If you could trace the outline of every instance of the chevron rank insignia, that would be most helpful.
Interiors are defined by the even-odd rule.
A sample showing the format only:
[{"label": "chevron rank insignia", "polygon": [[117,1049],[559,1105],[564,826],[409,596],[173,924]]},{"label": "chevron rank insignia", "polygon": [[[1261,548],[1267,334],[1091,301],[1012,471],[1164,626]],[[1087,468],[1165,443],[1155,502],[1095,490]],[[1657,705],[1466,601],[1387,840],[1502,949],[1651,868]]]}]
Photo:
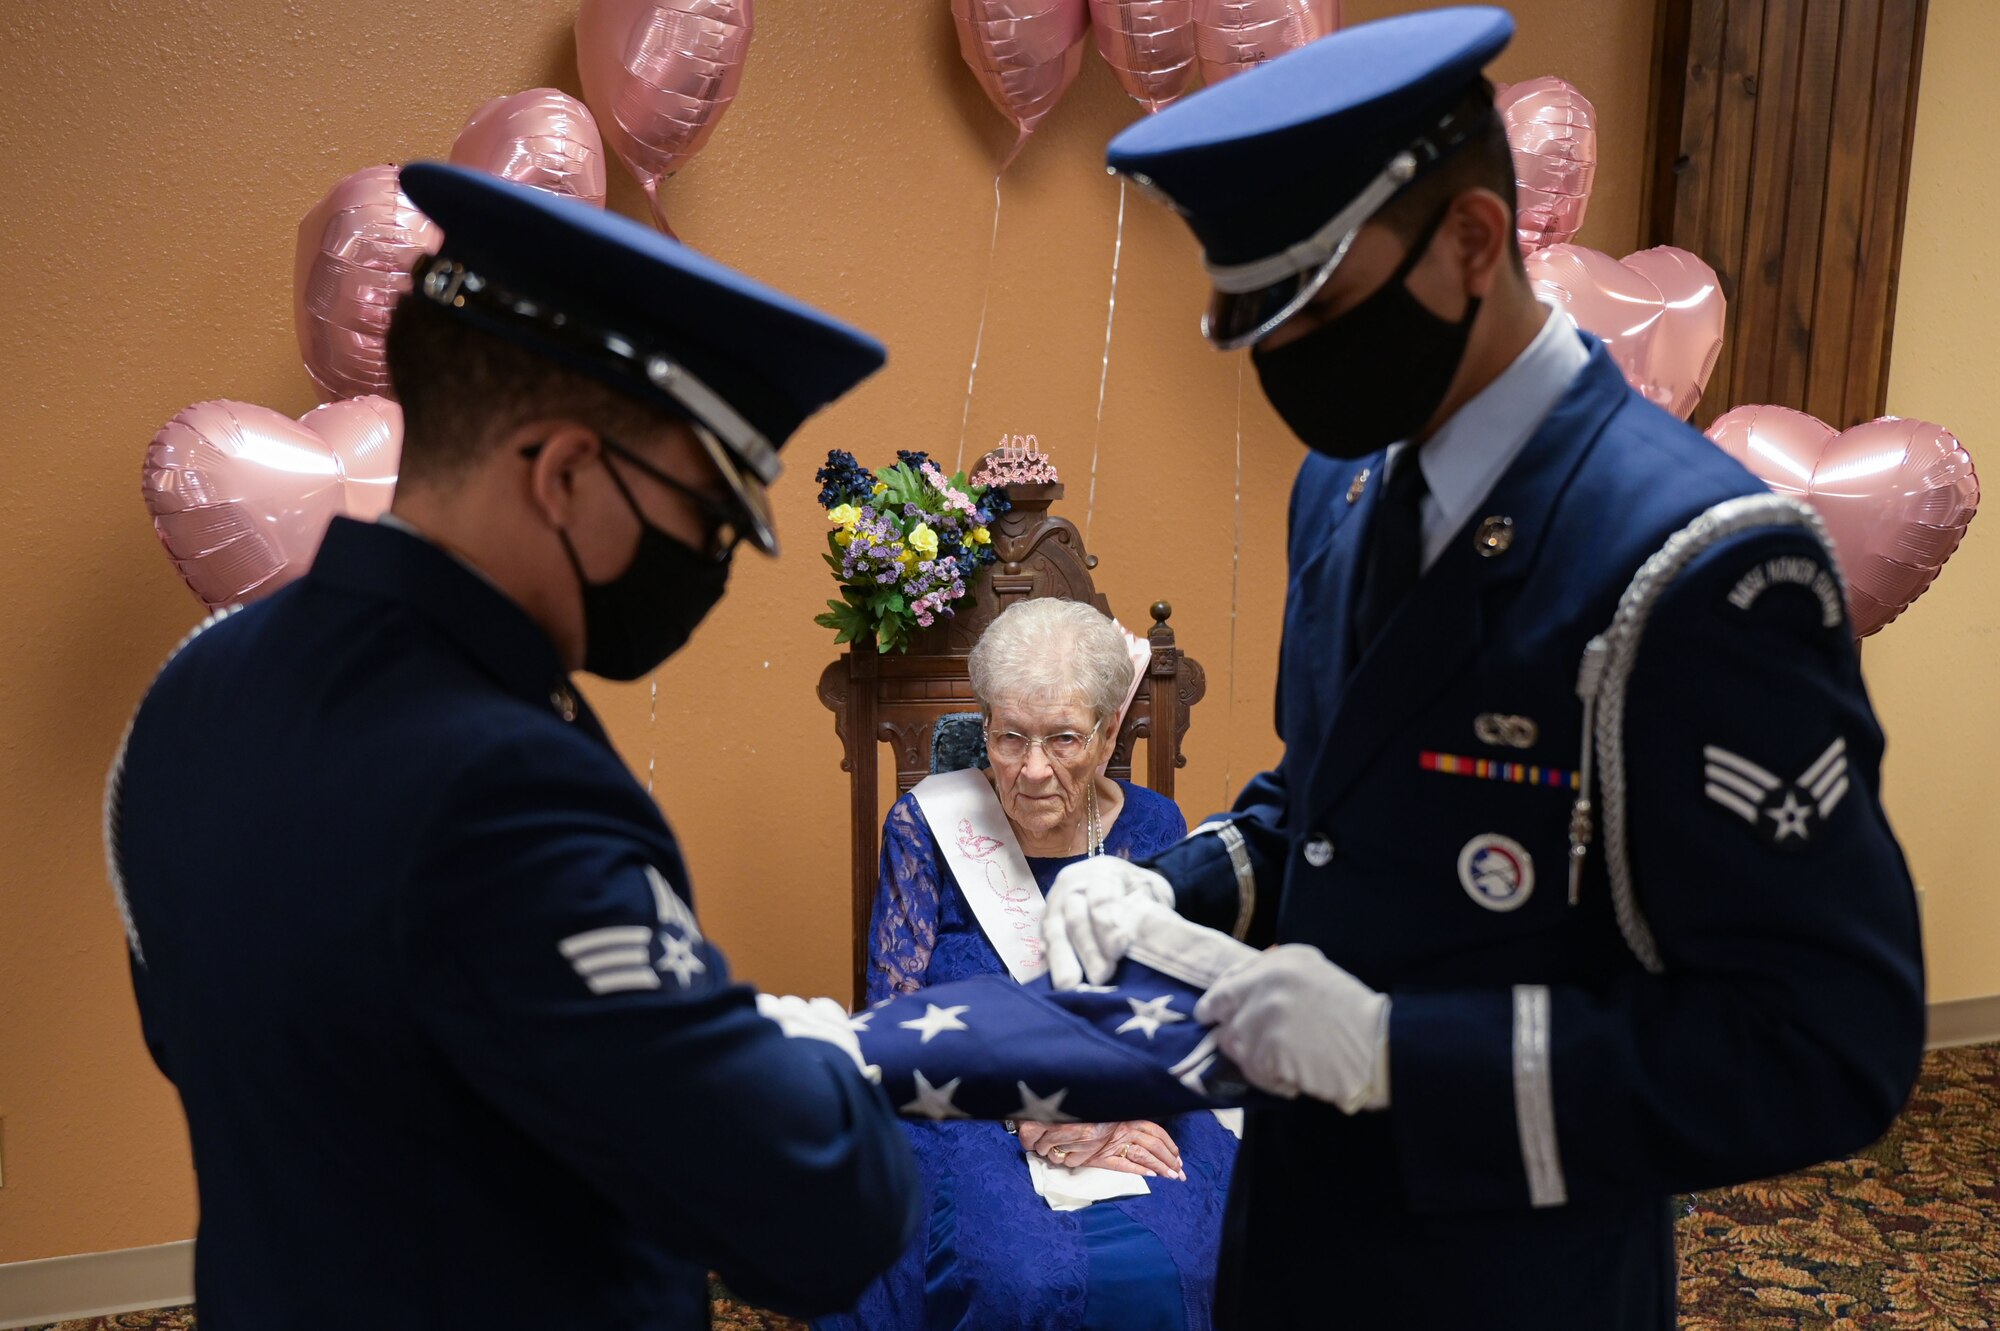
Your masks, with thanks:
[{"label": "chevron rank insignia", "polygon": [[1844,739],[1836,737],[1797,778],[1788,781],[1743,756],[1714,745],[1704,747],[1704,793],[1709,800],[1754,828],[1767,843],[1786,850],[1804,850],[1849,791],[1848,761]]}]

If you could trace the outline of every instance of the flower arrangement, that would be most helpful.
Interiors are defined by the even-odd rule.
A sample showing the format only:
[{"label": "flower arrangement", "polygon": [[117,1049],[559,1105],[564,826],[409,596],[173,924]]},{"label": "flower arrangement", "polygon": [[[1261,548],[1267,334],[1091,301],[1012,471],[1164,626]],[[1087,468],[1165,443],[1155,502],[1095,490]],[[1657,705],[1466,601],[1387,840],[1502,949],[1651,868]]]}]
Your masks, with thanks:
[{"label": "flower arrangement", "polygon": [[923,452],[899,449],[896,464],[871,473],[846,452],[834,449],[815,477],[821,484],[820,501],[832,526],[826,558],[842,593],[814,622],[835,630],[837,645],[868,637],[883,651],[906,651],[914,630],[951,617],[976,573],[996,559],[989,526],[1011,506],[1001,489],[971,485],[962,472],[948,477]]}]

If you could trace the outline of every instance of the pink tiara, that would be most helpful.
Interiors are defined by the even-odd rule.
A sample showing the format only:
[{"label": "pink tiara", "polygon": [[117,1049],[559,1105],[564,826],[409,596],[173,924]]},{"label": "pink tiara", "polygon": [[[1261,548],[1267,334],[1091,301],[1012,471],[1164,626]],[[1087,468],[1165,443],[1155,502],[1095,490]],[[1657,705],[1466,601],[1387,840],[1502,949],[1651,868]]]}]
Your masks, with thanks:
[{"label": "pink tiara", "polygon": [[970,480],[976,486],[996,487],[1058,483],[1060,477],[1046,454],[1038,449],[1036,435],[1002,435],[999,445],[987,455],[986,463]]}]

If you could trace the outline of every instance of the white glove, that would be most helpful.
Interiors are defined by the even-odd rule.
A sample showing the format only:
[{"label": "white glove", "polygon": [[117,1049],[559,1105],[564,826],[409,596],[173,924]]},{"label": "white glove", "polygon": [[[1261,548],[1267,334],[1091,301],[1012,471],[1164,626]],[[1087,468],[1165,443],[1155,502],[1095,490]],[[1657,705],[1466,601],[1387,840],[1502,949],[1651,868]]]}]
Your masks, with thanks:
[{"label": "white glove", "polygon": [[1114,856],[1104,854],[1061,870],[1047,895],[1042,922],[1042,936],[1054,989],[1073,989],[1087,977],[1091,984],[1105,984],[1110,978],[1130,941],[1130,929],[1114,927],[1115,905],[1137,895],[1173,909],[1174,889],[1165,877]]},{"label": "white glove", "polygon": [[775,995],[759,992],[756,1001],[759,1014],[776,1023],[787,1037],[816,1039],[836,1046],[848,1055],[862,1073],[872,1081],[880,1081],[880,1067],[867,1063],[846,1009],[833,999],[824,997],[808,999],[791,995]]},{"label": "white glove", "polygon": [[1389,997],[1370,989],[1308,944],[1287,944],[1266,951],[1210,988],[1195,1007],[1196,1021],[1212,1026],[1219,1046],[1258,1088],[1289,1099],[1302,1093],[1328,1102],[1349,1114],[1388,1107]]}]

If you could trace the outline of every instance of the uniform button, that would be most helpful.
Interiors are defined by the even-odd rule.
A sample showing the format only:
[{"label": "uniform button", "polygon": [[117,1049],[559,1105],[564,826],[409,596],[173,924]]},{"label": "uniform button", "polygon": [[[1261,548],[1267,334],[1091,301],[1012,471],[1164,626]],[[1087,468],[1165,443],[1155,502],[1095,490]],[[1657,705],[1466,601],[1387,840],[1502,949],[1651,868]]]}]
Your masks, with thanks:
[{"label": "uniform button", "polygon": [[565,722],[573,722],[577,714],[577,703],[574,693],[567,687],[559,687],[550,694],[550,703]]},{"label": "uniform button", "polygon": [[1335,848],[1331,840],[1323,835],[1316,835],[1304,844],[1303,855],[1308,864],[1316,868],[1324,867],[1334,858]]}]

